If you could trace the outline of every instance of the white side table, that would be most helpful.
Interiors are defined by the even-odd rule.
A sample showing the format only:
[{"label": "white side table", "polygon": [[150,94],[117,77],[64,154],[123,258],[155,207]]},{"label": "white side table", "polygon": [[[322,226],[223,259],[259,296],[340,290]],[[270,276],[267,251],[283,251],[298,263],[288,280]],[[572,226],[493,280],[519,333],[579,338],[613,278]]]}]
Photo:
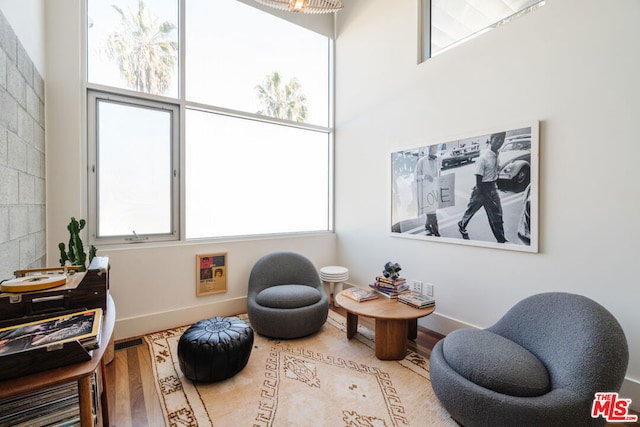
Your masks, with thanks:
[{"label": "white side table", "polygon": [[[330,292],[333,302],[333,296],[342,291],[343,283],[349,279],[349,271],[347,268],[340,266],[325,266],[320,269],[320,277],[323,282],[329,283],[330,287]],[[334,290],[334,287],[339,288]]]}]

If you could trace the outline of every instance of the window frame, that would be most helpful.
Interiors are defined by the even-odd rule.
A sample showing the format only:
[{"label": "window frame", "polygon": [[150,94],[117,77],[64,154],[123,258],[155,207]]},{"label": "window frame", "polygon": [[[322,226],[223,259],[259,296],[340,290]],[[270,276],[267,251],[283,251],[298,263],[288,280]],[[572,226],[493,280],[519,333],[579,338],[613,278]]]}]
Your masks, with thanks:
[{"label": "window frame", "polygon": [[[167,241],[175,241],[180,239],[180,180],[180,130],[181,126],[179,105],[162,101],[158,101],[109,92],[88,88],[87,92],[88,166],[88,191],[89,217],[93,221],[88,221],[90,240],[96,244],[133,243]],[[127,106],[164,110],[171,112],[171,181],[170,197],[171,201],[171,233],[136,235],[132,234],[119,236],[98,236],[99,196],[98,145],[98,103],[103,101],[112,102]]]},{"label": "window frame", "polygon": [[419,36],[418,47],[418,63],[422,63],[436,56],[460,45],[488,31],[495,29],[504,24],[521,15],[526,14],[546,4],[546,0],[539,0],[535,3],[501,19],[480,30],[454,42],[440,50],[434,54],[431,47],[432,21],[432,15],[431,11],[432,0],[418,0],[418,18],[419,24],[418,32]]},{"label": "window frame", "polygon": [[[306,29],[327,37],[328,73],[328,122],[326,126],[296,122],[223,107],[187,101],[185,95],[185,14],[186,0],[177,0],[179,5],[178,42],[178,98],[136,92],[131,90],[94,83],[88,81],[88,34],[87,27],[88,11],[87,0],[82,3],[82,15],[84,36],[82,53],[83,61],[83,87],[86,118],[85,122],[87,151],[87,190],[89,243],[99,245],[115,245],[135,243],[168,243],[200,241],[241,240],[270,237],[277,238],[288,235],[322,234],[334,232],[334,172],[335,132],[334,128],[335,116],[335,39],[324,31],[317,29],[293,19],[282,18]],[[326,207],[328,218],[327,230],[316,230],[289,232],[281,232],[270,234],[242,234],[230,236],[215,236],[186,239],[186,207],[185,160],[186,156],[185,121],[187,109],[197,110],[290,127],[294,127],[327,134],[328,140],[328,203]],[[95,169],[97,162],[97,115],[96,106],[97,98],[115,99],[135,105],[174,109],[172,132],[172,159],[173,177],[171,193],[172,201],[172,225],[173,232],[169,235],[156,235],[105,237],[97,236],[98,212],[98,176]],[[275,14],[255,5],[250,6],[267,13]]]}]

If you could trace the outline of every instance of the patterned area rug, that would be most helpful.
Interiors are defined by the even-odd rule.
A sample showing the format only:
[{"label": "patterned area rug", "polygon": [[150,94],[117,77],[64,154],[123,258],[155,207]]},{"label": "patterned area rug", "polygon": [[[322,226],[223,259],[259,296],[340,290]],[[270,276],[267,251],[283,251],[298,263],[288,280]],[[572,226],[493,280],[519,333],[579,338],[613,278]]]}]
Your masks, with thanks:
[{"label": "patterned area rug", "polygon": [[271,340],[255,334],[254,346],[247,366],[232,378],[220,382],[207,384],[193,382],[182,375],[177,358],[177,343],[186,326],[145,336],[152,356],[157,389],[168,426],[352,426],[356,427],[427,426],[456,426],[434,395],[428,375],[429,361],[411,351],[403,361],[380,361],[374,355],[373,332],[361,326],[353,340],[347,340],[345,332],[346,324],[344,317],[330,311],[328,321],[319,332],[309,337],[293,340]]}]

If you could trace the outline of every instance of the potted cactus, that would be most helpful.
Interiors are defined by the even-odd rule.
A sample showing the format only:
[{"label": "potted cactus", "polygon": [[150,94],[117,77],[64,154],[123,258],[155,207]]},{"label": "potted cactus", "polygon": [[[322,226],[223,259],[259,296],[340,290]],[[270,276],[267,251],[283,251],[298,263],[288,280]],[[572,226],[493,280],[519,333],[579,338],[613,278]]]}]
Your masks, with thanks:
[{"label": "potted cactus", "polygon": [[[62,241],[58,246],[60,250],[60,265],[63,266],[68,262],[72,265],[82,266],[80,271],[86,271],[86,259],[87,255],[84,250],[83,242],[80,236],[80,231],[85,227],[86,223],[85,219],[76,220],[75,217],[71,217],[71,221],[67,227],[70,235],[67,252],[65,245]],[[89,249],[89,263],[95,256],[97,250],[92,244]]]}]

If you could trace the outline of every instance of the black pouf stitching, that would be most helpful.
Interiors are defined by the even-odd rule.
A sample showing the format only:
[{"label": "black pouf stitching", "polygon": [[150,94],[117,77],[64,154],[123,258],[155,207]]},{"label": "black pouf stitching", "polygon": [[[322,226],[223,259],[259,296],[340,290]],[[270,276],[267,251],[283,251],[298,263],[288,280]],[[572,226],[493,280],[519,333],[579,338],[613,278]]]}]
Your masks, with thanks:
[{"label": "black pouf stitching", "polygon": [[179,366],[186,377],[195,381],[205,382],[220,381],[231,377],[243,369],[247,363],[253,346],[254,336],[252,328],[244,321],[236,317],[215,317],[197,322],[186,330],[181,337],[178,344],[178,352]]}]

